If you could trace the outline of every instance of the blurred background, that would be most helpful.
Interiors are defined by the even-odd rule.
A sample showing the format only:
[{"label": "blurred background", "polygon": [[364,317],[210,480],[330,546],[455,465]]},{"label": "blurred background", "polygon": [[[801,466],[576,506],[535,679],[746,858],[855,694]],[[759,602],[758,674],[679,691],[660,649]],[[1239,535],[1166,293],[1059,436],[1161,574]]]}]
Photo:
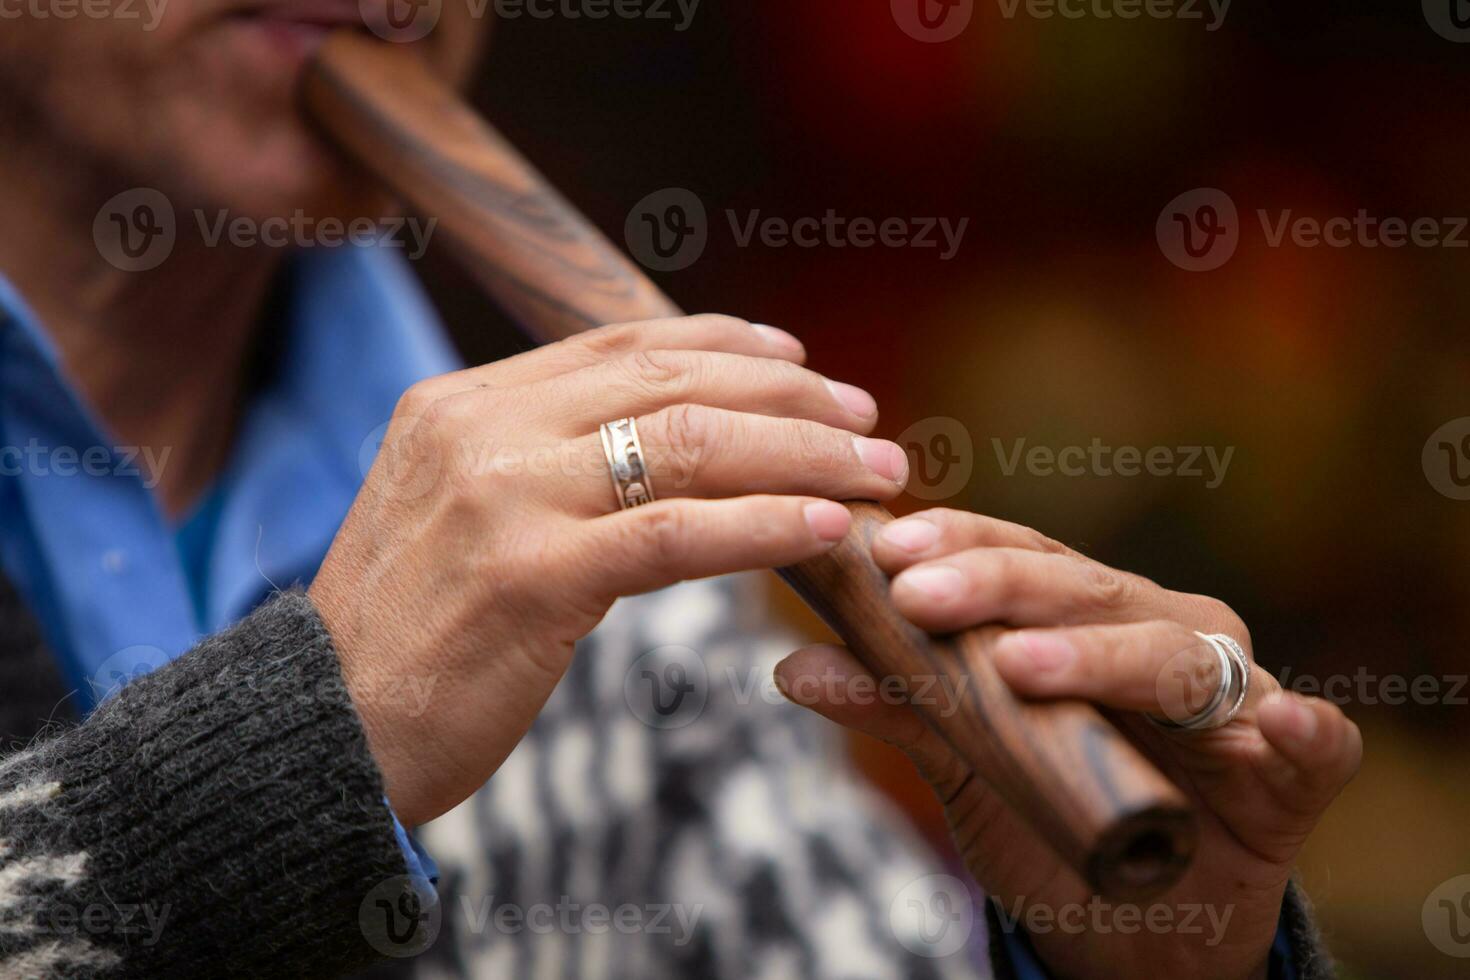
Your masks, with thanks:
[{"label": "blurred background", "polygon": [[[1229,601],[1251,626],[1258,660],[1287,683],[1327,683],[1367,737],[1365,768],[1310,841],[1301,870],[1346,977],[1462,977],[1465,963],[1435,948],[1420,917],[1431,890],[1470,869],[1470,684],[1470,500],[1470,384],[1470,200],[1463,177],[1470,151],[1469,48],[1431,27],[1457,8],[1362,2],[1209,5],[1193,3],[1195,18],[1039,18],[1002,0],[959,3],[971,19],[955,39],[931,44],[890,0],[796,0],[751,4],[703,2],[684,31],[675,3],[672,20],[523,18],[498,24],[476,97],[483,110],[617,242],[641,200],[671,187],[691,191],[707,209],[708,247],[689,267],[654,276],[688,310],[733,313],[797,332],[817,369],[875,392],[885,413],[880,434],[909,443],[919,472],[899,512],[945,503],[1032,525],[1114,566]],[[728,220],[822,218],[830,211],[843,218],[968,221],[956,253],[940,248],[742,245]],[[522,345],[441,255],[426,274],[469,356],[487,360]],[[1281,220],[1352,218],[1361,211],[1374,220],[1433,218],[1444,245],[1389,247],[1371,231],[1341,247],[1272,238]],[[1169,474],[1124,476],[1092,464],[1078,477],[1011,460],[1018,449],[1094,446],[1171,450]],[[1237,210],[1237,249],[1211,252],[1208,271],[1187,271],[1167,229],[1223,195]],[[929,792],[882,746],[853,743],[857,761],[941,845],[945,836]],[[1179,207],[1170,202],[1199,187],[1221,192]],[[821,626],[791,610],[812,636]]]}]

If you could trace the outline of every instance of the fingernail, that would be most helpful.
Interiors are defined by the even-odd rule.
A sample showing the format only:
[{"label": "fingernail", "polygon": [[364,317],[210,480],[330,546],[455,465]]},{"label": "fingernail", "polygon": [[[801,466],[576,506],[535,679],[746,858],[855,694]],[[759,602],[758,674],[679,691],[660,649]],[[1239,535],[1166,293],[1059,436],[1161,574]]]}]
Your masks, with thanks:
[{"label": "fingernail", "polygon": [[870,470],[902,487],[906,483],[909,465],[907,456],[903,449],[895,443],[885,440],[862,437],[854,437],[853,442],[857,453],[862,461]]},{"label": "fingernail", "polygon": [[752,324],[753,328],[769,343],[776,347],[796,352],[804,352],[805,348],[798,338],[789,332],[776,327],[764,324]]},{"label": "fingernail", "polygon": [[957,569],[944,565],[918,566],[903,572],[895,579],[894,587],[916,591],[932,601],[943,603],[948,603],[959,596],[963,588],[963,577]]},{"label": "fingernail", "polygon": [[846,535],[851,523],[851,515],[846,507],[833,501],[816,501],[806,505],[804,509],[805,519],[815,534],[824,541],[833,542],[840,540]]},{"label": "fingernail", "polygon": [[997,654],[1013,661],[1020,659],[1024,666],[1039,672],[1053,672],[1069,666],[1076,659],[1077,653],[1075,646],[1062,636],[1050,633],[1020,631],[1004,635],[997,643]]},{"label": "fingernail", "polygon": [[827,380],[826,384],[834,396],[843,407],[862,418],[870,418],[877,414],[877,403],[869,393],[858,387],[843,383]]},{"label": "fingernail", "polygon": [[939,540],[940,530],[935,524],[922,518],[913,517],[896,521],[884,527],[879,534],[880,539],[906,552],[917,554],[929,549]]}]

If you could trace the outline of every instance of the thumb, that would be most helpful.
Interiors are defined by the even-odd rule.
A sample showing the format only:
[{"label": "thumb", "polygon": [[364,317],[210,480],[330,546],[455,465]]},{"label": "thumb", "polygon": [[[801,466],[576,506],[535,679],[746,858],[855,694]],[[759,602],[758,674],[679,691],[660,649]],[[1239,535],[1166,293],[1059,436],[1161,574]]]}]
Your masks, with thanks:
[{"label": "thumb", "polygon": [[836,645],[816,645],[797,650],[775,666],[774,684],[786,698],[842,726],[889,743],[905,752],[946,803],[950,802],[971,773],[950,747],[903,698],[893,683],[883,684],[845,647]]}]

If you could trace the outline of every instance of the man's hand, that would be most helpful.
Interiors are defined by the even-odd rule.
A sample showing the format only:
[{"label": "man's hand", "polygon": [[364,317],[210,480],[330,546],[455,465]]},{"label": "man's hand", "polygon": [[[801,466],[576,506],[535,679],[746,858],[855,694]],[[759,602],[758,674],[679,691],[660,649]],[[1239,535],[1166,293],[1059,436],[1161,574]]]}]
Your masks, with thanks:
[{"label": "man's hand", "polygon": [[[806,353],[793,336],[729,317],[703,316],[604,327],[512,358],[425,381],[402,397],[375,462],[309,593],[332,636],[393,807],[406,826],[416,825],[450,809],[482,785],[521,740],[570,663],[574,644],[598,623],[615,600],[689,579],[798,562],[832,548],[847,532],[851,517],[837,499],[894,497],[908,474],[904,452],[894,443],[862,437],[878,420],[872,397],[799,366]],[[598,426],[623,417],[637,417],[648,475],[658,501],[620,512]]]},{"label": "man's hand", "polygon": [[[1247,628],[1228,606],[1213,598],[1171,592],[1141,577],[1108,568],[1024,526],[940,508],[894,522],[874,540],[874,559],[892,578],[892,600],[908,620],[937,634],[995,622],[1013,627],[996,645],[995,666],[1017,694],[1030,698],[1084,698],[1116,711],[1121,728],[1196,802],[1202,833],[1192,866],[1176,887],[1148,904],[1167,907],[1172,925],[1124,933],[1103,916],[1104,929],[1056,929],[1030,938],[1055,974],[1071,977],[1191,977],[1227,980],[1263,976],[1294,858],[1323,811],[1358,770],[1362,749],[1360,730],[1332,703],[1285,693],[1270,674],[1253,665],[1249,696],[1233,721],[1213,731],[1166,732],[1144,715],[1181,719],[1219,677],[1218,657],[1195,633],[1227,633],[1251,653]],[[845,648],[822,646],[798,651],[777,667],[777,682],[788,696],[841,723],[904,748],[946,803],[953,836],[972,874],[1006,910],[1039,906],[1052,915],[1093,901],[1091,890],[998,798],[908,706],[831,695],[867,671]],[[1190,930],[1180,929],[1190,907],[1201,907]]]}]

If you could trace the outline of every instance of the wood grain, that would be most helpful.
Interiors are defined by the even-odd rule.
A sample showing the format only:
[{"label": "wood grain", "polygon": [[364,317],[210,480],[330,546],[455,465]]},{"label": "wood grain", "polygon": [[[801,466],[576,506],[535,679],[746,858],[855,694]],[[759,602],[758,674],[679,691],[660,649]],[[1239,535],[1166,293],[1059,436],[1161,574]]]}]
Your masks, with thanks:
[{"label": "wood grain", "polygon": [[[1186,797],[1091,706],[1081,702],[1027,703],[1015,698],[990,663],[996,626],[940,638],[928,636],[898,615],[888,600],[888,579],[870,559],[870,540],[892,517],[877,503],[853,502],[853,531],[834,551],[781,572],[782,577],[822,616],[877,676],[901,678],[911,693],[929,692],[915,707],[980,777],[995,789],[1077,873],[1103,895],[1128,901],[1158,894],[1179,878],[1192,856],[1197,828]],[[372,173],[416,213],[439,220],[438,230],[471,274],[538,340],[557,340],[598,325],[679,315],[679,310],[629,260],[554,190],[525,159],[419,62],[408,46],[385,44],[351,32],[331,37],[305,76],[302,97],[306,111],[344,152]]]}]

